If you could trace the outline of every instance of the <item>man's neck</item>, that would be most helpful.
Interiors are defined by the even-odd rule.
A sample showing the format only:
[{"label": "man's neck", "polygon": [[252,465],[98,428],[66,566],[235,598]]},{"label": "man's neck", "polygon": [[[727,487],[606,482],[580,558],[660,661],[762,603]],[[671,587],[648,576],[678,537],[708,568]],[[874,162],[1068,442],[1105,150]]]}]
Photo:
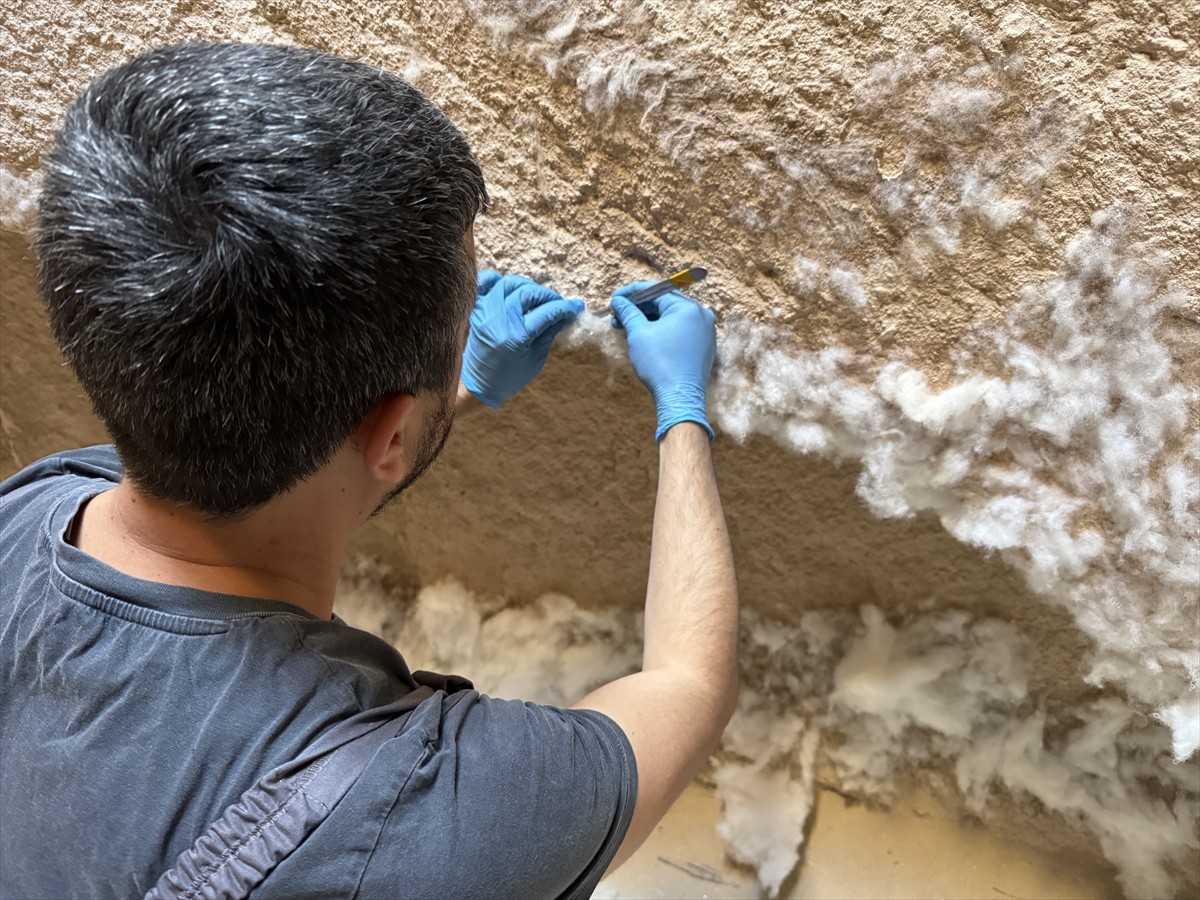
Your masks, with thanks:
[{"label": "man's neck", "polygon": [[323,620],[331,618],[335,586],[352,523],[331,522],[320,496],[305,490],[289,493],[236,521],[214,521],[180,505],[148,498],[126,480],[116,488],[92,499],[77,518],[71,541],[80,549],[121,572],[145,580],[229,594],[283,601],[305,609]]}]

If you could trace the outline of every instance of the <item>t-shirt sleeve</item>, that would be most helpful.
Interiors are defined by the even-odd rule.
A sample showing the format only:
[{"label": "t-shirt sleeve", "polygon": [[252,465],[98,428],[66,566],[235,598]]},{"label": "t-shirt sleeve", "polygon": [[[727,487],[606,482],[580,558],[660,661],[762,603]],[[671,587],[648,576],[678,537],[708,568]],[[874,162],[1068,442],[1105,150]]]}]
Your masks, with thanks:
[{"label": "t-shirt sleeve", "polygon": [[383,823],[376,846],[364,870],[359,896],[588,898],[613,859],[630,825],[637,791],[636,764],[627,737],[612,720],[595,711],[566,710],[517,701],[496,700],[471,691],[448,700],[436,735],[428,735],[425,756],[412,771]]}]

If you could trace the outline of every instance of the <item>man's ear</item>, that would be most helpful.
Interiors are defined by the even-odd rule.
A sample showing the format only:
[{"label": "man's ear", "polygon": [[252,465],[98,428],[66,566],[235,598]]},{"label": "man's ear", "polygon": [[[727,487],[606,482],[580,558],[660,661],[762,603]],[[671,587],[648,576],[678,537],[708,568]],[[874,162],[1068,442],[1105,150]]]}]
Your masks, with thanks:
[{"label": "man's ear", "polygon": [[353,434],[354,443],[360,450],[365,468],[373,478],[388,483],[398,483],[406,476],[410,460],[410,450],[405,443],[405,426],[409,416],[414,414],[415,397],[411,394],[393,393],[381,398],[372,408]]}]

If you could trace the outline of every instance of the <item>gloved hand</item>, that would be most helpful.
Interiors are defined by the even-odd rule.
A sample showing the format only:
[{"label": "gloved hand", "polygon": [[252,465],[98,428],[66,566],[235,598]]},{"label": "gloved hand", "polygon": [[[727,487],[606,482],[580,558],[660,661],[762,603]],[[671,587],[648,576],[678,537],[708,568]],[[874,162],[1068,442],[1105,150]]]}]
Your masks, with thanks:
[{"label": "gloved hand", "polygon": [[542,369],[556,335],[586,308],[581,300],[567,300],[556,292],[520,275],[502,275],[492,270],[485,270],[478,275],[478,297],[470,318],[468,338],[464,352],[461,378],[464,385],[475,397],[489,407],[498,407],[532,380]]},{"label": "gloved hand", "polygon": [[649,283],[640,282],[623,287],[613,295],[611,305],[614,315],[614,326],[623,328],[627,335],[630,359],[636,374],[653,396],[657,410],[656,440],[661,440],[670,427],[684,421],[696,422],[706,429],[712,439],[713,431],[707,420],[707,388],[716,351],[715,317],[714,313],[681,293],[673,291],[639,307],[623,296]]}]

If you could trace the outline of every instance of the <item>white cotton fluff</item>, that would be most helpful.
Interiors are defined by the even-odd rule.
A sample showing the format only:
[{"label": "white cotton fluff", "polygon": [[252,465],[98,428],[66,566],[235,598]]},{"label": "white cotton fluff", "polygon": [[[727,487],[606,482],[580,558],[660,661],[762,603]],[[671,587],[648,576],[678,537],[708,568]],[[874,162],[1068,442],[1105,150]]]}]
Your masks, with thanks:
[{"label": "white cotton fluff", "polygon": [[563,330],[558,339],[558,345],[568,349],[576,349],[586,346],[598,347],[613,363],[628,364],[627,348],[622,334],[612,324],[612,315],[607,306],[601,309],[586,311]]},{"label": "white cotton fluff", "polygon": [[[744,761],[724,761],[714,765],[713,778],[723,813],[716,829],[734,860],[755,869],[759,881],[769,898],[777,896],[782,884],[799,863],[806,822],[811,812],[814,793],[813,772],[820,734],[814,730],[803,732],[803,720],[778,711],[764,712],[773,720],[768,725],[732,723],[723,745],[738,753],[749,754]],[[738,736],[761,739],[749,743]],[[787,733],[782,742],[776,735],[781,731]]]},{"label": "white cotton fluff", "polygon": [[[495,696],[568,706],[599,685],[634,671],[640,663],[639,623],[615,611],[596,613],[578,609],[570,599],[556,595],[542,595],[531,608],[503,609],[484,619],[469,647],[464,646],[466,635],[454,636],[453,618],[439,616],[441,606],[462,592],[452,581],[424,589],[418,596],[409,624],[419,648],[422,641],[439,664],[467,667],[478,686]],[[497,660],[493,650],[504,646],[505,654]],[[521,665],[514,666],[513,659],[521,659]]]},{"label": "white cotton fluff", "polygon": [[452,667],[460,661],[474,660],[480,652],[484,618],[478,602],[473,594],[454,581],[446,581],[424,589],[417,596],[406,618],[404,632],[406,643],[416,648],[423,660],[420,667],[435,671],[442,671],[444,667]]},{"label": "white cotton fluff", "polygon": [[32,233],[36,221],[41,183],[41,172],[23,176],[14,175],[5,165],[0,165],[0,227],[24,234]]},{"label": "white cotton fluff", "polygon": [[793,264],[793,271],[796,292],[802,296],[809,296],[815,293],[819,287],[821,266],[815,261],[803,255],[797,255]]},{"label": "white cotton fluff", "polygon": [[927,107],[930,118],[948,131],[957,134],[969,133],[980,127],[1003,100],[1002,95],[996,91],[984,88],[967,87],[950,83],[943,83],[935,86],[930,94]]},{"label": "white cotton fluff", "polygon": [[[956,759],[959,785],[978,810],[986,808],[989,786],[998,781],[1015,793],[1029,792],[1049,808],[1080,817],[1099,838],[1106,855],[1117,865],[1122,884],[1130,896],[1171,896],[1177,889],[1183,868],[1197,848],[1195,829],[1200,809],[1195,767],[1176,765],[1158,759],[1158,738],[1122,700],[1110,697],[1073,712],[1064,737],[1051,742],[1044,712],[1025,715],[1026,669],[1016,631],[1004,623],[945,614],[917,618],[899,630],[887,624],[876,609],[863,609],[866,631],[837,665],[827,727],[843,731],[845,741],[830,754],[848,785],[860,790],[887,790],[893,768],[933,757]],[[1143,785],[1161,783],[1170,803]]]},{"label": "white cotton fluff", "polygon": [[574,33],[579,20],[580,10],[576,8],[568,11],[564,19],[545,32],[545,39],[552,44],[561,44],[568,40]]},{"label": "white cotton fluff", "polygon": [[876,389],[884,399],[896,405],[906,417],[939,435],[955,436],[978,430],[980,421],[989,414],[985,401],[989,392],[1004,387],[998,380],[972,376],[936,394],[928,390],[926,375],[901,363],[888,363],[881,370],[876,381]]},{"label": "white cotton fluff", "polygon": [[1196,432],[1192,442],[1199,450],[1189,461],[1190,465],[1181,462],[1169,465],[1163,472],[1163,480],[1168,492],[1169,504],[1172,517],[1176,524],[1194,533],[1200,530],[1200,468],[1197,464],[1197,459],[1200,455],[1200,432]]},{"label": "white cotton fluff", "polygon": [[1171,731],[1173,740],[1173,755],[1176,762],[1181,763],[1192,757],[1200,747],[1200,689],[1193,689],[1176,704],[1162,708],[1157,715]]},{"label": "white cotton fluff", "polygon": [[867,606],[861,611],[866,631],[849,649],[834,670],[834,685],[830,697],[830,717],[845,737],[840,746],[829,753],[849,787],[879,792],[896,767],[917,762],[931,753],[928,745],[907,745],[901,739],[913,729],[924,730],[940,739],[939,754],[952,756],[954,749],[1019,706],[1026,696],[1027,675],[1015,628],[993,620],[974,621],[959,612],[919,618],[900,631],[888,624],[877,607]]},{"label": "white cotton fluff", "polygon": [[1001,196],[1001,185],[993,178],[989,178],[977,170],[970,170],[962,176],[960,191],[960,208],[965,212],[972,214],[982,221],[991,232],[1000,232],[1019,221],[1025,215],[1025,203],[1019,200],[1005,199]]},{"label": "white cotton fluff", "polygon": [[406,598],[387,586],[392,573],[390,568],[366,557],[361,556],[344,565],[335,592],[335,615],[350,626],[392,640],[407,607]]},{"label": "white cotton fluff", "polygon": [[[964,221],[980,221],[990,233],[999,233],[1023,220],[1035,221],[1045,179],[1063,162],[1081,131],[1078,115],[1051,96],[1033,106],[1023,118],[1002,119],[994,114],[1010,97],[1012,60],[1001,59],[951,75],[945,70],[946,54],[937,46],[921,56],[905,54],[880,63],[854,86],[856,102],[875,127],[883,126],[905,141],[907,163],[896,176],[878,182],[870,192],[876,211],[904,233],[899,258],[918,278],[928,275],[933,257],[958,253]],[[910,163],[930,154],[946,161],[942,173],[922,171]]]},{"label": "white cotton fluff", "polygon": [[[746,610],[740,650],[745,674],[738,709],[713,760],[713,778],[723,810],[718,828],[732,858],[755,868],[765,891],[773,896],[800,860],[806,820],[812,812],[815,773],[823,732],[838,734],[828,753],[846,789],[887,797],[897,770],[939,759],[954,761],[959,786],[976,809],[985,814],[994,784],[1034,796],[1047,807],[1078,818],[1096,833],[1130,896],[1168,896],[1176,889],[1178,870],[1196,849],[1195,826],[1200,810],[1194,767],[1161,759],[1159,730],[1118,699],[1108,698],[1070,712],[1051,734],[1046,712],[1029,709],[1024,641],[1012,625],[952,611],[927,614],[891,625],[877,608],[865,606],[858,629],[839,611],[809,611],[798,624],[776,622]],[[563,597],[547,596],[528,606],[505,606],[497,599],[482,599],[453,582],[441,582],[409,599],[382,589],[383,570],[361,562],[339,585],[338,613],[350,622],[378,624],[413,666],[464,674],[487,692],[561,705],[636,667],[640,653],[637,618],[628,612],[591,612]],[[1176,731],[1195,740],[1200,713],[1192,693],[1166,714],[1186,720]]]},{"label": "white cotton fluff", "polygon": [[[975,632],[984,630],[984,637],[968,631],[965,617],[943,619],[945,643],[935,643],[933,636],[916,629],[898,634],[875,606],[862,608],[867,633],[854,644],[837,666],[831,702],[855,713],[875,717],[895,739],[909,726],[924,727],[950,737],[966,737],[970,732],[977,702],[1001,701],[1012,705],[1024,697],[1026,680],[1023,668],[1011,665],[1017,654],[1006,649],[1002,663],[1010,668],[994,679],[983,678],[969,669],[971,664],[984,665],[994,662],[980,652],[968,653],[972,637],[980,646],[995,639],[994,649],[1015,639],[1015,629],[993,622],[972,626]],[[987,683],[988,694],[976,693],[980,685]],[[954,684],[938,683],[951,675]],[[911,645],[919,639],[919,652]]]},{"label": "white cotton fluff", "polygon": [[995,498],[952,519],[952,533],[961,540],[974,545],[1002,550],[1022,546],[1033,510],[1031,502],[1019,496],[1008,495]]},{"label": "white cotton fluff", "polygon": [[[586,112],[604,122],[611,122],[618,109],[640,109],[643,124],[678,90],[692,97],[697,89],[686,86],[697,79],[697,72],[685,57],[664,52],[670,45],[655,34],[651,11],[635,3],[590,10],[574,7],[564,13],[561,4],[526,0],[502,2],[469,0],[467,7],[481,25],[490,32],[497,46],[518,48],[524,55],[542,63],[549,75],[574,81]],[[686,150],[691,143],[692,117],[680,115],[677,103],[660,116],[663,146]],[[613,40],[614,33],[626,39]]]},{"label": "white cotton fluff", "polygon": [[850,270],[836,267],[830,270],[829,275],[830,287],[836,295],[858,310],[864,309],[869,304],[869,295],[858,274]]},{"label": "white cotton fluff", "polygon": [[[980,736],[962,750],[957,763],[958,784],[979,809],[985,805],[988,786],[997,780],[1015,792],[1028,792],[1049,808],[1081,818],[1099,839],[1106,856],[1117,865],[1119,879],[1128,897],[1166,897],[1175,895],[1190,855],[1198,849],[1195,827],[1200,814],[1193,767],[1140,766],[1138,778],[1132,778],[1131,761],[1155,742],[1132,728],[1133,712],[1118,700],[1100,700],[1075,712],[1083,723],[1053,743],[1060,749],[1051,751],[1043,712],[1010,721],[988,735]],[[1170,803],[1145,789],[1138,779],[1161,784],[1175,799]]]},{"label": "white cotton fluff", "polygon": [[432,70],[436,71],[439,67],[437,63],[424,54],[413,50],[407,63],[400,72],[400,77],[405,81],[415,86],[420,86],[426,73]]},{"label": "white cotton fluff", "polygon": [[379,586],[382,570],[361,561],[339,584],[336,612],[350,624],[372,631],[397,644],[411,668],[458,674],[471,679],[478,689],[492,695],[568,707],[597,686],[634,671],[641,662],[640,617],[615,610],[596,612],[579,609],[571,599],[555,594],[542,595],[532,605],[506,609],[497,598],[484,601],[451,579],[424,588],[412,599],[385,593]]},{"label": "white cotton fluff", "polygon": [[643,116],[648,116],[662,103],[672,79],[684,75],[676,65],[646,58],[640,51],[618,49],[595,54],[585,66],[581,67],[575,79],[587,110],[594,115],[604,114],[627,100],[641,100],[644,106]]},{"label": "white cotton fluff", "polygon": [[[1000,550],[1048,600],[1065,605],[1096,644],[1094,680],[1121,683],[1143,702],[1162,708],[1192,679],[1199,648],[1193,620],[1200,576],[1195,483],[1182,462],[1158,465],[1163,448],[1182,432],[1197,398],[1174,380],[1155,331],[1157,322],[1174,297],[1156,282],[1162,265],[1155,253],[1132,244],[1130,213],[1119,209],[1098,216],[1092,230],[1072,242],[1061,274],[1042,285],[1028,287],[994,345],[1001,374],[986,379],[974,375],[933,394],[923,373],[896,362],[882,366],[870,390],[849,373],[871,369],[872,363],[838,347],[810,354],[785,350],[781,339],[765,326],[727,324],[712,394],[716,423],[739,440],[752,432],[769,434],[790,448],[862,460],[859,493],[879,515],[901,516],[932,508],[955,537],[986,550]],[[1123,596],[1122,619],[1149,624],[1132,633],[1111,614],[1093,615],[1106,596]],[[1011,454],[1022,466],[1019,477],[990,460],[999,452]],[[984,491],[961,496],[956,486],[970,476],[981,480]],[[1091,512],[1108,525],[1079,527],[1078,518]]]}]

